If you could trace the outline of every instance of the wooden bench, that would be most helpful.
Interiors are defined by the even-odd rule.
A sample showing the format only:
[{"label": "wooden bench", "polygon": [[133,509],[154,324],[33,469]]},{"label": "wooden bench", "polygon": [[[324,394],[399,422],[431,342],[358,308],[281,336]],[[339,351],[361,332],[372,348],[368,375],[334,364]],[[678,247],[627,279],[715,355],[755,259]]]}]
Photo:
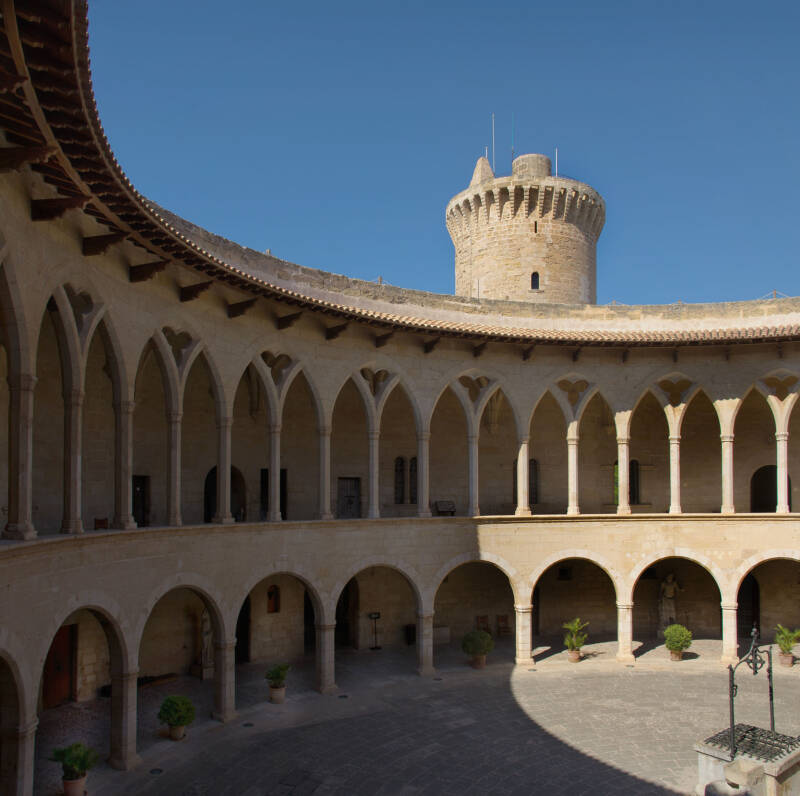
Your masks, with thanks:
[{"label": "wooden bench", "polygon": [[448,500],[438,500],[434,502],[434,509],[437,516],[455,516],[455,505],[454,501]]}]

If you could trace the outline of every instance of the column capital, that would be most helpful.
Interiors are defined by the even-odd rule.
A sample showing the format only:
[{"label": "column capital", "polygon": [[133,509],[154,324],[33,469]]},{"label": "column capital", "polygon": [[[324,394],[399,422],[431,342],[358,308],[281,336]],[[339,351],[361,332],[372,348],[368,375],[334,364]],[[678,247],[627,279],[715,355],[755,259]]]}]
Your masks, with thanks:
[{"label": "column capital", "polygon": [[417,618],[420,620],[433,620],[434,616],[434,612],[426,613],[417,612]]},{"label": "column capital", "polygon": [[139,673],[139,669],[132,669],[125,671],[116,673],[116,674],[112,672],[111,677],[112,681],[115,680],[124,681],[122,682],[138,679]]},{"label": "column capital", "polygon": [[34,390],[38,380],[35,375],[20,373],[14,378],[9,378],[9,388],[11,392],[21,392],[32,391]]},{"label": "column capital", "polygon": [[630,437],[623,437],[617,436],[616,440],[618,446],[625,446],[629,445],[630,441]]},{"label": "column capital", "polygon": [[182,422],[182,412],[167,412],[167,420],[169,424],[176,424]]},{"label": "column capital", "polygon": [[0,737],[9,740],[16,740],[22,738],[29,738],[34,736],[39,724],[38,719],[33,719],[30,721],[14,726],[7,727],[0,731]]},{"label": "column capital", "polygon": [[133,414],[136,404],[134,400],[121,400],[114,402],[114,407],[115,411],[117,411],[128,414]]},{"label": "column capital", "polygon": [[529,444],[530,440],[530,436],[528,435],[522,435],[518,437],[518,444],[521,446],[527,444]]},{"label": "column capital", "polygon": [[577,445],[579,441],[579,434],[576,430],[576,432],[568,433],[566,439],[568,445]]},{"label": "column capital", "polygon": [[380,430],[369,430],[368,433],[368,439],[371,441],[380,441]]},{"label": "column capital", "polygon": [[318,631],[331,631],[335,630],[336,624],[335,622],[331,624],[315,624],[315,629]]},{"label": "column capital", "polygon": [[269,433],[272,435],[276,434],[280,434],[283,426],[279,423],[269,424]]},{"label": "column capital", "polygon": [[734,440],[734,435],[732,434],[721,434],[720,439],[722,443],[732,443]]},{"label": "column capital", "polygon": [[738,611],[738,603],[722,603],[720,608],[724,611]]},{"label": "column capital", "polygon": [[781,442],[788,441],[789,437],[789,431],[781,431],[775,433],[775,437],[776,441]]},{"label": "column capital", "polygon": [[634,605],[634,603],[633,602],[629,603],[625,603],[617,602],[616,605],[618,609],[629,610],[633,609]]},{"label": "column capital", "polygon": [[74,407],[83,405],[85,394],[83,390],[77,389],[73,389],[71,390],[64,390],[63,396],[65,403]]},{"label": "column capital", "polygon": [[431,436],[431,432],[429,430],[417,432],[417,442],[426,442],[430,440]]},{"label": "column capital", "polygon": [[233,423],[233,416],[226,416],[224,417],[218,417],[216,420],[216,427],[220,430],[232,427]]},{"label": "column capital", "polygon": [[681,439],[681,435],[671,435],[668,439],[670,444],[676,445],[680,443]]},{"label": "column capital", "polygon": [[515,613],[519,613],[523,614],[532,612],[533,608],[532,604],[514,604]]},{"label": "column capital", "polygon": [[223,651],[227,652],[235,650],[236,645],[236,641],[220,641],[214,640],[213,645],[215,650]]},{"label": "column capital", "polygon": [[467,439],[469,444],[478,444],[479,440],[479,432],[474,432],[476,433],[471,433],[467,435]]},{"label": "column capital", "polygon": [[326,426],[319,429],[319,437],[331,437],[332,433],[332,429],[330,426]]}]

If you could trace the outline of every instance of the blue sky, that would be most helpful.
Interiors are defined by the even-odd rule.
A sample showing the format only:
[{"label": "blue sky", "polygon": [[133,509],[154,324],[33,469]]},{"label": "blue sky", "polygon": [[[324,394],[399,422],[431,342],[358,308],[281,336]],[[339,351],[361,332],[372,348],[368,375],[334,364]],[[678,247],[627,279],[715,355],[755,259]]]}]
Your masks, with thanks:
[{"label": "blue sky", "polygon": [[90,2],[90,42],[96,95],[104,128],[125,171],[140,191],[191,221],[236,241],[310,267],[437,292],[452,293],[454,252],[443,219],[448,198],[467,187],[476,159],[489,144],[490,114],[496,114],[496,172],[510,173],[511,119],[513,112],[516,153],[559,151],[559,172],[592,184],[607,200],[607,222],[598,246],[598,302],[657,303],[753,299],[774,291],[800,296],[800,229],[795,192],[800,182],[800,4],[788,3],[602,1],[473,3],[287,2],[152,0],[124,3]]}]

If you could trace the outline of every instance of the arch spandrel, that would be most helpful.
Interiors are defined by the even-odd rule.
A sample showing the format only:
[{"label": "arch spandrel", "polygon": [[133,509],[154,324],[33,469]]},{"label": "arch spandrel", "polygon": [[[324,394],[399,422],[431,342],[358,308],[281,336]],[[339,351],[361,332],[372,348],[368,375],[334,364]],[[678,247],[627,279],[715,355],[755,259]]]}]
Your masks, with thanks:
[{"label": "arch spandrel", "polygon": [[537,564],[536,568],[525,582],[527,593],[526,599],[530,602],[531,596],[537,583],[547,570],[559,562],[571,559],[578,559],[585,560],[595,565],[605,572],[613,586],[618,604],[623,601],[620,596],[624,594],[624,578],[617,568],[605,557],[587,549],[579,548],[561,550],[551,554]]}]

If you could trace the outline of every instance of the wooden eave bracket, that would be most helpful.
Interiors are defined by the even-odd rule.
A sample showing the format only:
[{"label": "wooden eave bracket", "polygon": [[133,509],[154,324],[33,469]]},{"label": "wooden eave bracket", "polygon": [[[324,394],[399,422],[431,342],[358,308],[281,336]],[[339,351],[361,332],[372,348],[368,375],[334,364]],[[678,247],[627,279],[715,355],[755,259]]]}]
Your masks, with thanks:
[{"label": "wooden eave bracket", "polygon": [[572,352],[572,361],[574,362],[578,361],[582,349],[579,347]]},{"label": "wooden eave bracket", "polygon": [[346,330],[348,326],[348,322],[344,322],[335,326],[327,327],[325,331],[325,339],[329,341],[337,338],[340,334]]},{"label": "wooden eave bracket", "polygon": [[391,340],[394,335],[394,331],[392,331],[381,335],[377,335],[374,339],[375,347],[380,348],[384,346]]},{"label": "wooden eave bracket", "polygon": [[229,318],[235,318],[243,315],[256,304],[257,298],[253,298],[227,305],[227,314]]},{"label": "wooden eave bracket", "polygon": [[535,349],[535,345],[532,345],[527,347],[522,350],[522,361],[526,361],[530,360],[531,356],[532,356]]},{"label": "wooden eave bracket", "polygon": [[678,348],[674,348],[672,352],[672,356],[673,362],[677,363],[678,361]]},{"label": "wooden eave bracket", "polygon": [[213,280],[186,285],[180,287],[180,302],[187,302],[196,299],[202,293],[209,289],[213,285]]},{"label": "wooden eave bracket", "polygon": [[18,170],[28,163],[41,163],[47,160],[55,154],[55,148],[50,146],[21,146],[17,147],[10,147],[0,148],[0,172],[9,172]]},{"label": "wooden eave bracket", "polygon": [[423,347],[424,353],[427,354],[432,352],[441,340],[441,336],[440,336],[424,342]]},{"label": "wooden eave bracket", "polygon": [[487,345],[487,341],[482,342],[472,347],[472,351],[473,357],[478,358],[484,351]]},{"label": "wooden eave bracket", "polygon": [[628,359],[630,351],[627,348],[622,350],[621,359],[622,363],[626,363]]},{"label": "wooden eave bracket", "polygon": [[282,316],[278,316],[276,319],[276,326],[278,330],[284,330],[291,327],[302,315],[304,311],[297,311],[299,312],[292,313]]},{"label": "wooden eave bracket", "polygon": [[90,197],[79,195],[80,196],[63,197],[44,199],[31,199],[31,220],[36,221],[40,221],[53,220],[62,216],[67,210],[84,207],[90,201]]},{"label": "wooden eave bracket", "polygon": [[169,261],[157,261],[149,263],[129,266],[129,281],[132,283],[146,281],[150,279],[157,273],[164,271]]},{"label": "wooden eave bracket", "polygon": [[84,256],[96,256],[105,253],[109,247],[121,242],[126,239],[128,233],[122,232],[113,233],[95,236],[84,237],[82,243],[82,252]]}]

